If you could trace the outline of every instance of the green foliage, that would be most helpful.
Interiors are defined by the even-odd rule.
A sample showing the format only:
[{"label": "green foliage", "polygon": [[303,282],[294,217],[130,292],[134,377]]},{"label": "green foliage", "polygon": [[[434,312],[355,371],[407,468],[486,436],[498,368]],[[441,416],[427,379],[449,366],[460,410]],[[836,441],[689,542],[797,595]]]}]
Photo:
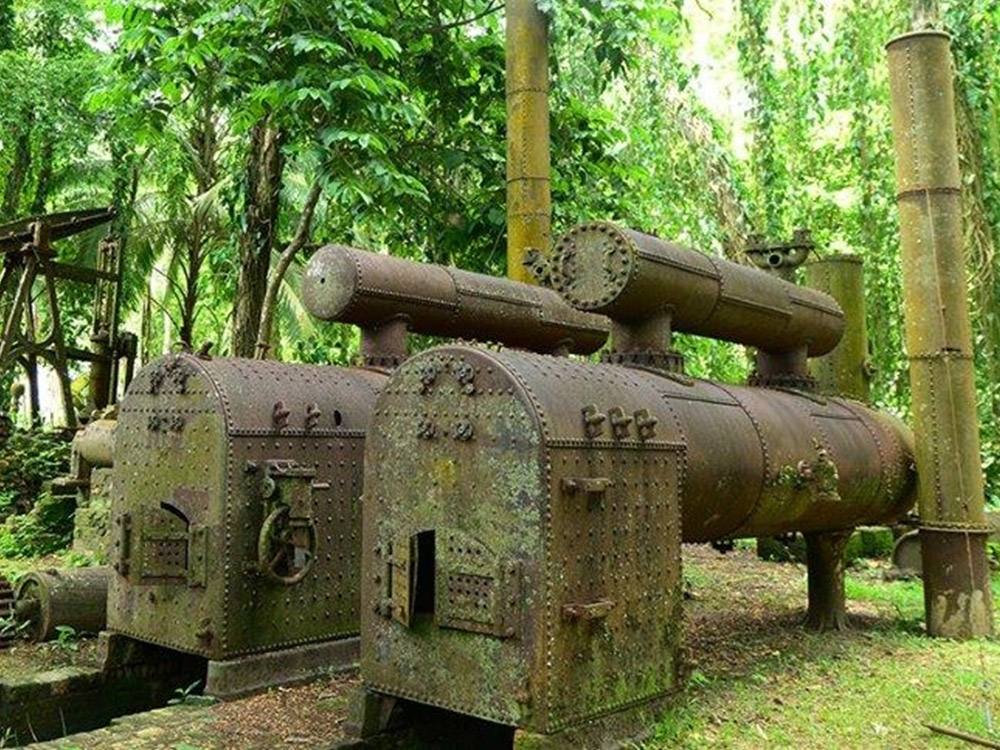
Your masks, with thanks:
[{"label": "green foliage", "polygon": [[13,513],[27,513],[42,494],[44,484],[57,476],[68,472],[71,444],[68,436],[62,432],[35,430],[26,431],[18,429],[14,431],[0,447],[0,521]]},{"label": "green foliage", "polygon": [[[0,617],[0,637],[11,638],[21,638],[27,636],[27,631],[31,624],[30,620],[18,620],[12,615],[8,617]],[[2,743],[0,743],[0,747],[3,747]]]},{"label": "green foliage", "polygon": [[181,705],[187,703],[190,698],[194,697],[194,691],[200,686],[202,681],[199,679],[184,687],[175,688],[174,692],[175,696],[167,701],[168,705]]},{"label": "green foliage", "polygon": [[73,626],[65,625],[57,625],[56,628],[57,635],[55,640],[51,645],[54,649],[66,652],[74,652],[79,650],[79,639],[80,635]]},{"label": "green foliage", "polygon": [[65,548],[72,540],[75,499],[72,495],[56,496],[46,492],[41,496],[33,509],[28,513],[9,516],[0,527],[0,558],[24,558],[42,556]]},{"label": "green foliage", "polygon": [[68,472],[71,443],[68,436],[62,432],[15,430],[0,447],[0,522],[0,557],[13,558],[46,554],[66,546],[72,535],[72,520],[75,507],[75,496],[54,496],[45,485],[54,478]]}]

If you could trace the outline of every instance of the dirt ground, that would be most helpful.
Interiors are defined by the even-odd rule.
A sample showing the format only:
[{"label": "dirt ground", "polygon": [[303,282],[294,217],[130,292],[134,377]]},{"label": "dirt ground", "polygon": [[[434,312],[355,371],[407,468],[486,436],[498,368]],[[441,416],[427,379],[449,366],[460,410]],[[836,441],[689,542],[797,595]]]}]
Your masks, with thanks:
[{"label": "dirt ground", "polygon": [[[943,658],[937,650],[922,654],[878,633],[899,630],[895,612],[866,601],[850,601],[847,609],[855,627],[849,634],[809,635],[801,627],[806,605],[804,565],[762,562],[750,551],[742,548],[723,555],[706,546],[686,546],[685,565],[688,688],[678,699],[678,706],[644,747],[923,747],[932,737],[919,725],[898,716],[899,725],[878,718],[852,716],[844,728],[835,712],[825,733],[814,734],[808,712],[816,705],[835,711],[839,700],[850,706],[852,682],[836,672],[843,666],[862,671],[858,679],[876,688],[881,664],[895,664],[898,657],[917,661]],[[344,738],[344,724],[356,677],[338,677],[298,687],[276,688],[257,696],[211,705],[183,705],[125,718],[107,729],[34,746],[49,750],[144,750],[148,749],[201,750],[332,747]],[[989,666],[1000,665],[1000,649],[990,644]],[[934,747],[957,747],[961,744],[934,736]],[[924,648],[918,635],[903,635]],[[924,689],[917,675],[914,690]],[[875,571],[869,576],[875,583],[881,579]]]}]

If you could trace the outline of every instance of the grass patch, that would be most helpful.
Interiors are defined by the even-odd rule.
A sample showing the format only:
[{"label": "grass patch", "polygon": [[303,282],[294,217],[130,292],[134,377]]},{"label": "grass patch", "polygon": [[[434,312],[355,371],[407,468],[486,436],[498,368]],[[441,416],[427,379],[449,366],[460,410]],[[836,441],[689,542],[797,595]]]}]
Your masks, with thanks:
[{"label": "grass patch", "polygon": [[[962,642],[928,638],[922,634],[923,594],[921,581],[882,581],[879,568],[848,571],[847,594],[855,628],[845,633],[814,634],[800,627],[807,597],[803,566],[765,563],[748,554],[737,559],[712,558],[700,551],[692,561],[685,552],[685,577],[695,582],[699,598],[688,604],[688,626],[694,669],[681,693],[643,748],[766,747],[829,748],[963,748],[962,742],[930,733],[924,723],[942,724],[1000,743],[1000,639]],[[1000,613],[1000,575],[993,575],[994,611]],[[750,597],[738,598],[755,581],[767,582]]]},{"label": "grass patch", "polygon": [[98,564],[88,556],[69,549],[65,549],[54,553],[40,557],[8,558],[0,557],[0,576],[15,582],[28,572],[41,569],[52,568],[65,568],[88,567]]},{"label": "grass patch", "polygon": [[1000,742],[1000,734],[989,726],[990,717],[1000,715],[997,678],[1000,674],[1000,644],[938,641],[896,631],[871,631],[830,638],[836,645],[813,652],[822,636],[805,636],[806,646],[797,654],[767,659],[746,677],[691,684],[678,703],[661,722],[654,737],[644,746],[697,748],[709,746],[751,748],[766,746],[823,748],[864,747],[924,748],[933,745],[947,747],[952,741],[936,738],[922,726],[925,722],[952,726]]}]

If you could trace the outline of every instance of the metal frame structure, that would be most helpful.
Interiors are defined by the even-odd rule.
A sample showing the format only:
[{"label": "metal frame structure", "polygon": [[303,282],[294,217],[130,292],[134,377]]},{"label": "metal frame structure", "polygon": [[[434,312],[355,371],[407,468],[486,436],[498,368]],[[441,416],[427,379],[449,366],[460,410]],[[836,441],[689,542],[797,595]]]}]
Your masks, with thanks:
[{"label": "metal frame structure", "polygon": [[[57,373],[63,398],[66,426],[76,427],[77,418],[70,387],[69,364],[70,360],[91,362],[90,407],[100,410],[115,401],[118,388],[118,359],[126,358],[125,383],[130,379],[135,357],[135,335],[118,332],[121,279],[120,242],[111,234],[100,242],[96,268],[60,262],[51,243],[111,222],[115,214],[110,207],[49,214],[23,219],[0,226],[0,253],[3,257],[3,268],[0,274],[0,305],[2,310],[3,332],[0,341],[0,370],[6,370],[16,363],[22,364],[28,374],[32,421],[37,421],[39,408],[37,370],[39,357],[48,362]],[[94,292],[94,309],[90,350],[67,344],[56,288],[57,279],[92,285]],[[47,306],[48,330],[40,334],[36,288],[43,286],[42,299]]]}]

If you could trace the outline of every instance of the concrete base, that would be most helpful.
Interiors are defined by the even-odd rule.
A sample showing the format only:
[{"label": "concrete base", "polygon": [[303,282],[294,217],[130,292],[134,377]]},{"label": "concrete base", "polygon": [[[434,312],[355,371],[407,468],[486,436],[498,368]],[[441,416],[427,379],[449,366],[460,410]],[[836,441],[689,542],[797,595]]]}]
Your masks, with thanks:
[{"label": "concrete base", "polygon": [[155,662],[139,659],[135,652],[121,647],[121,643],[105,637],[98,645],[99,656],[103,665],[68,666],[8,675],[0,660],[0,746],[12,746],[61,737],[69,733],[92,730],[108,724],[112,718],[163,706],[204,672],[204,660],[177,654],[171,660]]},{"label": "concrete base", "polygon": [[231,698],[279,685],[305,681],[333,673],[357,670],[359,655],[359,638],[353,637],[338,640],[306,645],[283,650],[251,655],[223,661],[209,661],[204,694],[222,698]]}]

